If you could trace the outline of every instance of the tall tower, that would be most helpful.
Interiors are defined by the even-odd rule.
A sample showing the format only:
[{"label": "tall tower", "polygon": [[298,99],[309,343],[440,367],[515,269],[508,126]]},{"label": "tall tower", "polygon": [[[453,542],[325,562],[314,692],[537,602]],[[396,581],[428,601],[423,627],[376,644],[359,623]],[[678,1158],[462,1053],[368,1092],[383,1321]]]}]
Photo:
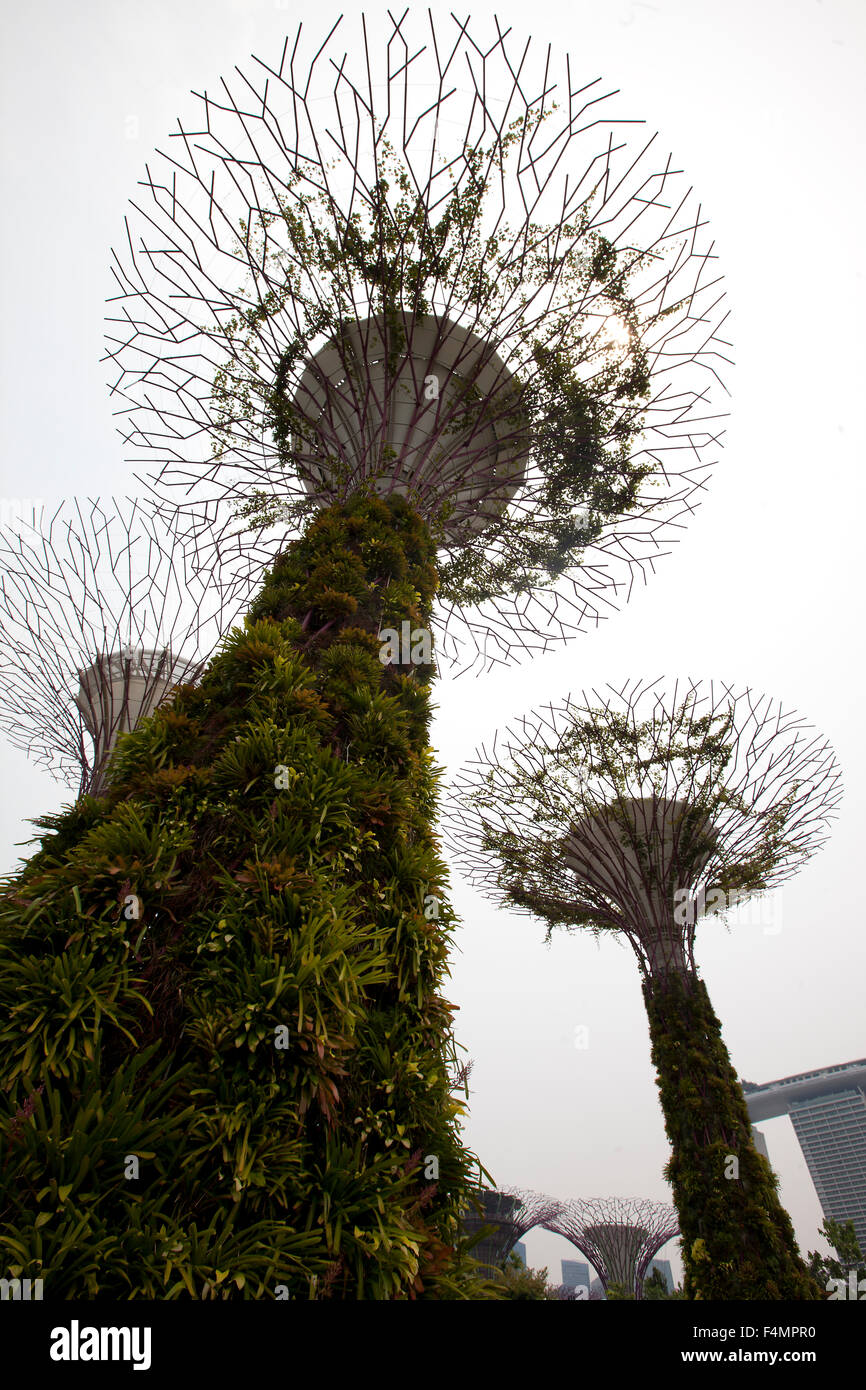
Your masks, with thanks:
[{"label": "tall tower", "polygon": [[[564,52],[517,41],[490,16],[475,24],[426,12],[371,24],[358,14],[321,35],[303,25],[272,55],[206,93],[147,167],[117,252],[108,357],[128,455],[166,505],[239,504],[245,521],[282,524],[260,596],[199,681],[129,736],[106,795],[63,827],[62,854],[74,862],[76,894],[63,879],[63,929],[48,891],[27,919],[36,950],[53,957],[54,938],[76,942],[133,896],[142,925],[99,936],[99,961],[124,1021],[102,1050],[103,1009],[91,1048],[126,1097],[151,1045],[167,1074],[164,1104],[148,1094],[146,1149],[159,1153],[168,1182],[110,1191],[113,1250],[88,1287],[123,1286],[149,1298],[154,1277],[133,1246],[138,1232],[161,1231],[189,1296],[302,1297],[436,1297],[438,1282],[460,1276],[459,1220],[477,1173],[461,1138],[452,1093],[452,1007],[444,996],[451,921],[434,827],[436,784],[429,753],[431,657],[385,665],[382,631],[437,623],[441,657],[452,642],[482,667],[554,645],[612,612],[673,541],[701,497],[719,440],[718,367],[726,358],[724,298],[701,205],[674,162],[596,79],[580,84]],[[111,643],[77,661],[93,712],[112,691]],[[179,1163],[164,1155],[186,1086],[194,1099],[196,1142]],[[44,1170],[22,1158],[13,1182],[22,1222],[44,1184]],[[71,1128],[85,1103],[79,1074],[60,1076]],[[79,1200],[102,1201],[109,1178],[95,1167]],[[54,1293],[82,1291],[73,1266],[55,1272]],[[34,1031],[32,1042],[49,1072],[57,1051]],[[43,1008],[33,1029],[54,1039],[58,1021]],[[207,1259],[185,1232],[208,1230]],[[81,971],[81,1012],[95,993]]]},{"label": "tall tower", "polygon": [[495,900],[541,918],[549,927],[625,937],[638,957],[665,1127],[674,1152],[665,1172],[672,1185],[683,1237],[686,1294],[704,1298],[818,1298],[821,1294],[799,1255],[790,1219],[778,1200],[775,1177],[753,1145],[744,1098],[693,954],[697,920],[713,901],[727,907],[789,878],[822,841],[841,795],[840,770],[831,749],[800,717],[747,689],[692,681],[667,693],[656,683],[631,682],[600,699],[596,692],[540,709],[494,739],[461,774],[447,801],[447,831],[459,862],[473,882]]},{"label": "tall tower", "polygon": [[861,1251],[866,1252],[866,1058],[761,1084],[742,1082],[749,1114],[753,1122],[788,1114],[799,1142],[825,1216],[841,1223],[852,1221]]}]

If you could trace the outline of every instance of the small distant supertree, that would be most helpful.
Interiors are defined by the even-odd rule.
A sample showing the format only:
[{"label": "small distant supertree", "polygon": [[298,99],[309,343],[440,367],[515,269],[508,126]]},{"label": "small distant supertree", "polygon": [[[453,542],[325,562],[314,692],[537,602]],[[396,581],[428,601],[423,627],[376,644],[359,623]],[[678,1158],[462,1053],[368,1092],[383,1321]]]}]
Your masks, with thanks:
[{"label": "small distant supertree", "polygon": [[447,805],[448,839],[471,881],[503,904],[539,917],[554,928],[625,937],[639,959],[661,1102],[672,1153],[668,1168],[683,1237],[687,1296],[706,1298],[811,1298],[820,1296],[801,1261],[789,1218],[779,1203],[774,1175],[753,1144],[743,1093],[694,959],[695,923],[709,912],[722,910],[788,879],[819,847],[841,795],[840,772],[830,746],[799,717],[768,698],[723,684],[690,682],[665,692],[659,683],[633,683],[599,696],[581,695],[527,717],[481,752],[459,778]]},{"label": "small distant supertree", "polygon": [[[180,685],[197,679],[222,638],[247,608],[261,575],[227,538],[213,507],[195,517],[159,512],[150,501],[130,499],[70,499],[0,528],[0,732],[60,780],[78,787],[79,794],[99,795],[118,734],[132,730]],[[214,563],[223,541],[222,565]]]},{"label": "small distant supertree", "polygon": [[605,1289],[611,1284],[618,1284],[639,1300],[642,1296],[644,1277],[654,1255],[679,1232],[677,1213],[669,1205],[643,1200],[608,1199],[572,1199],[559,1203],[556,1213],[546,1224],[547,1229],[568,1239],[591,1261]]},{"label": "small distant supertree", "polygon": [[472,1249],[472,1256],[489,1272],[500,1269],[518,1241],[531,1229],[537,1226],[545,1227],[555,1217],[560,1205],[557,1200],[540,1193],[515,1188],[496,1190],[480,1190],[472,1195],[472,1204],[463,1219],[464,1230],[470,1236],[484,1230],[485,1234]]}]

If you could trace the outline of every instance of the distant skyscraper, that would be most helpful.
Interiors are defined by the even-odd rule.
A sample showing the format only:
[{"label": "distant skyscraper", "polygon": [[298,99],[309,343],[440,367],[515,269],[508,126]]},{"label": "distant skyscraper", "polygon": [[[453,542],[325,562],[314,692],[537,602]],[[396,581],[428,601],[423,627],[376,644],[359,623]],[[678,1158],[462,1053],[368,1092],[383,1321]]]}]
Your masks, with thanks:
[{"label": "distant skyscraper", "polygon": [[517,1254],[525,1267],[527,1266],[527,1258],[525,1242],[517,1241],[513,1247],[512,1253]]},{"label": "distant skyscraper", "polygon": [[758,1152],[766,1158],[768,1162],[770,1161],[765,1135],[752,1124],[752,1135],[753,1141]]},{"label": "distant skyscraper", "polygon": [[575,1288],[579,1286],[589,1288],[589,1267],[587,1263],[570,1259],[562,1259],[561,1264],[562,1284],[570,1288]]},{"label": "distant skyscraper", "polygon": [[840,1222],[852,1221],[861,1248],[866,1254],[866,1058],[790,1077],[760,1085],[742,1082],[750,1117],[753,1122],[785,1114],[790,1116],[825,1216]]}]

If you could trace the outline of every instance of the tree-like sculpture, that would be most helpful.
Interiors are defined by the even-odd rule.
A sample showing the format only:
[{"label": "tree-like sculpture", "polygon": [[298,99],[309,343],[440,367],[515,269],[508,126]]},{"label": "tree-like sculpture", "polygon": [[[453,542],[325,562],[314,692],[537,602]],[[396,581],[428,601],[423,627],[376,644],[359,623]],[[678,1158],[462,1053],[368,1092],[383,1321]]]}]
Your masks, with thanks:
[{"label": "tree-like sculpture", "polygon": [[[0,892],[0,1254],[56,1297],[371,1299],[469,1296],[478,1285],[461,1253],[460,1216],[478,1167],[460,1140],[451,1007],[442,994],[452,918],[445,894],[445,871],[431,827],[437,780],[429,753],[427,667],[408,675],[382,666],[377,631],[383,603],[397,622],[426,621],[432,596],[429,536],[405,504],[357,497],[324,515],[278,561],[247,614],[194,685],[186,684],[117,744],[104,791],[52,819],[40,850]],[[338,564],[343,595],[330,581]]]},{"label": "tree-like sculpture", "polygon": [[[0,731],[66,784],[78,783],[79,794],[99,794],[118,733],[129,731],[179,684],[196,678],[234,622],[245,612],[261,577],[246,555],[234,549],[213,508],[204,510],[195,521],[162,515],[144,500],[73,500],[39,510],[30,523],[22,520],[0,528]],[[211,563],[222,541],[222,568]]]},{"label": "tree-like sculpture", "polygon": [[605,1289],[613,1282],[640,1299],[642,1295],[644,1276],[654,1256],[679,1230],[676,1212],[669,1205],[643,1200],[610,1199],[571,1199],[558,1204],[556,1212],[545,1223],[547,1229],[566,1238],[588,1258],[597,1272]]},{"label": "tree-like sculpture", "polygon": [[683,1237],[687,1295],[705,1298],[807,1298],[820,1296],[804,1272],[788,1216],[779,1203],[769,1166],[754,1148],[743,1095],[694,960],[695,928],[700,916],[774,887],[792,875],[819,846],[841,795],[839,768],[829,745],[797,716],[766,697],[715,682],[676,684],[667,692],[656,682],[581,696],[522,719],[462,773],[448,803],[447,834],[459,862],[475,884],[505,905],[541,917],[549,926],[619,934],[632,945],[640,966],[660,1095],[672,1155],[668,1169]]},{"label": "tree-like sculpture", "polygon": [[[118,1162],[88,1169],[85,1211],[60,1203],[52,1278],[56,1297],[120,1291],[121,1296],[404,1298],[461,1296],[460,1217],[478,1170],[460,1137],[449,1081],[453,1059],[452,1006],[442,997],[452,916],[433,827],[438,783],[429,750],[432,622],[481,664],[552,643],[608,612],[676,535],[702,491],[720,427],[709,393],[724,355],[722,297],[699,203],[652,141],[627,146],[618,108],[605,118],[597,84],[576,85],[570,64],[454,21],[417,33],[404,15],[375,52],[364,27],[309,44],[300,29],[276,60],[202,98],[198,117],[149,168],[117,270],[111,333],[114,397],[133,460],[147,463],[154,491],[197,539],[196,507],[230,500],[272,564],[247,618],[200,679],[121,741],[104,797],[64,821],[8,893],[0,920],[0,1040],[0,1094],[18,1145],[4,1176],[19,1265],[32,1274],[46,1244],[33,1219],[47,1181],[40,1157],[60,1108],[67,1132],[84,1133],[92,1113],[103,1115],[107,1154],[154,1153],[141,1196],[126,1185]],[[423,637],[397,658],[382,650],[386,629]],[[135,934],[118,918],[127,896],[141,906]],[[53,1177],[67,1190],[71,1159],[58,1152]],[[45,961],[68,951],[55,989]]]},{"label": "tree-like sculpture", "polygon": [[[484,1189],[472,1195],[473,1203],[462,1220],[466,1234],[473,1236],[484,1229],[485,1235],[472,1248],[472,1256],[489,1274],[500,1268],[517,1243],[535,1226],[554,1228],[548,1224],[556,1219],[561,1205],[558,1201],[543,1194],[514,1188],[497,1190]],[[482,1210],[475,1209],[476,1202]]]},{"label": "tree-like sculpture", "polygon": [[701,206],[671,161],[596,81],[578,84],[569,58],[518,44],[493,23],[484,31],[453,19],[442,27],[406,16],[390,20],[381,46],[336,26],[322,43],[299,30],[278,58],[201,97],[199,120],[183,126],[149,169],[128,224],[127,247],[117,255],[109,343],[114,397],[131,461],[148,466],[157,491],[181,503],[186,494],[234,498],[272,557],[288,526],[358,493],[407,496],[431,530],[437,548],[439,657],[484,666],[552,645],[610,612],[674,539],[701,497],[721,431],[716,389],[726,354],[723,297]]}]

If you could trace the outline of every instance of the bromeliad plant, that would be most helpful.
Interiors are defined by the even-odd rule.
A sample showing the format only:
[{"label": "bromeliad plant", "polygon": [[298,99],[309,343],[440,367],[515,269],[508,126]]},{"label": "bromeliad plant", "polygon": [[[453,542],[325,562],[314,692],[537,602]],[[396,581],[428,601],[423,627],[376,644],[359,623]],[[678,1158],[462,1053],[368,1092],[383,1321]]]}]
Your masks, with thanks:
[{"label": "bromeliad plant", "polygon": [[46,1298],[452,1298],[472,1293],[459,1220],[478,1169],[459,1139],[452,1009],[441,993],[452,921],[442,865],[432,833],[437,777],[428,743],[431,668],[381,663],[378,632],[383,621],[425,625],[435,584],[430,535],[398,499],[356,501],[322,513],[275,564],[242,629],[234,630],[196,688],[188,686],[121,740],[111,762],[108,792],[43,821],[42,849],[4,888],[0,905],[0,1260],[23,1277],[44,1278]]},{"label": "bromeliad plant", "polygon": [[544,920],[548,927],[624,937],[638,955],[662,1110],[672,1153],[668,1168],[682,1236],[686,1297],[705,1299],[807,1299],[823,1297],[800,1258],[789,1217],[778,1200],[776,1178],[754,1144],[744,1096],[694,957],[695,924],[708,911],[720,912],[785,880],[816,850],[841,795],[839,769],[831,750],[799,717],[750,692],[694,683],[667,696],[656,683],[613,691],[602,704],[585,696],[526,718],[464,772],[447,804],[448,838],[471,879],[499,902]]}]

